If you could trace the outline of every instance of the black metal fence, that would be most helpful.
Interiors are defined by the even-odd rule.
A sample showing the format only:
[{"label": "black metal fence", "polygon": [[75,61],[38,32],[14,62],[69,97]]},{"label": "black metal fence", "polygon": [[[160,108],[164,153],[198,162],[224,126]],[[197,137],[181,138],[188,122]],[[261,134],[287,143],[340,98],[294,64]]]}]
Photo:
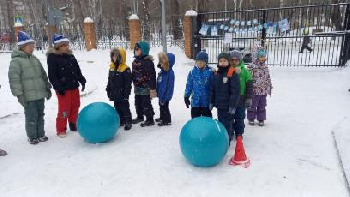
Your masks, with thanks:
[{"label": "black metal fence", "polygon": [[[127,49],[130,47],[129,30],[127,23],[123,24],[108,24],[106,22],[96,25],[97,49],[110,49],[113,47],[123,47]],[[85,49],[84,30],[83,23],[63,23],[56,27],[56,33],[64,34],[70,41],[70,47],[74,50],[81,50]],[[161,26],[161,17],[157,18],[152,18],[151,22],[146,26],[141,18],[141,27],[142,39],[146,39],[145,33],[146,27],[149,33],[149,42],[152,47],[162,47]],[[176,16],[176,18],[179,22],[177,26],[169,20],[167,22],[166,36],[167,38],[167,46],[175,46],[184,48],[184,40],[182,24],[182,16]],[[48,46],[47,30],[43,24],[31,24],[24,27],[25,31],[32,36],[32,38],[36,40],[37,46],[41,46],[45,50]],[[12,37],[8,40],[4,39],[7,35],[12,35],[14,30],[1,30],[0,28],[0,51],[10,50],[14,47],[16,47],[15,44],[10,44]]]},{"label": "black metal fence", "polygon": [[195,48],[195,54],[201,50],[206,50],[209,55],[209,61],[212,65],[217,63],[217,56],[220,52],[227,51],[233,48],[238,48],[245,52],[250,52],[254,53],[256,49],[263,46],[268,49],[268,58],[267,63],[270,65],[295,66],[343,66],[349,58],[349,41],[350,17],[350,3],[341,3],[339,4],[298,6],[292,7],[264,9],[218,12],[199,13],[195,22],[197,28],[194,32]]}]

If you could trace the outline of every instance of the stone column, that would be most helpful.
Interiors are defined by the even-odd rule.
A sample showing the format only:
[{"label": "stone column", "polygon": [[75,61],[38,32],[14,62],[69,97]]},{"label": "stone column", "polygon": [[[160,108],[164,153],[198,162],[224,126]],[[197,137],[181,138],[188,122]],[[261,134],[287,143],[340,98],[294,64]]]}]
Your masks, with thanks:
[{"label": "stone column", "polygon": [[187,11],[185,15],[183,24],[184,32],[184,39],[185,53],[188,58],[193,59],[195,55],[193,51],[194,44],[193,39],[193,22],[196,18],[198,14],[197,13],[197,12],[190,10],[192,11]]},{"label": "stone column", "polygon": [[130,46],[132,50],[134,48],[136,43],[141,40],[141,28],[140,21],[137,15],[134,14],[129,17],[130,39],[131,44]]},{"label": "stone column", "polygon": [[97,48],[96,33],[94,21],[89,17],[88,17],[84,19],[84,33],[85,43],[85,47],[89,52],[91,49],[95,49]]}]

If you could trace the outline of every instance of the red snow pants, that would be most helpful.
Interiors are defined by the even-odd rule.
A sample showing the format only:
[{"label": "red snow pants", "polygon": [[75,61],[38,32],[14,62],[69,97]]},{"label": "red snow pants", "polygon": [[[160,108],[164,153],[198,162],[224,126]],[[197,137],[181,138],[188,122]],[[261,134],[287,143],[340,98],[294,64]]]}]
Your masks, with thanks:
[{"label": "red snow pants", "polygon": [[80,100],[79,89],[76,89],[72,90],[66,90],[65,95],[60,95],[56,90],[56,94],[58,99],[58,112],[56,120],[56,128],[57,134],[64,133],[66,133],[67,120],[67,118],[70,123],[76,124],[78,116],[78,113],[80,105]]}]

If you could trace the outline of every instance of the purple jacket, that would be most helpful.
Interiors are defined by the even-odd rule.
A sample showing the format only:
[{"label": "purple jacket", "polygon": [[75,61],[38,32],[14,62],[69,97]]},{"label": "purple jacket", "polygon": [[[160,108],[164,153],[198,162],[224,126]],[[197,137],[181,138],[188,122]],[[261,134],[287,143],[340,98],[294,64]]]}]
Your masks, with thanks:
[{"label": "purple jacket", "polygon": [[256,60],[252,65],[248,66],[248,70],[251,72],[253,80],[253,94],[256,95],[267,95],[267,94],[271,95],[272,84],[270,75],[269,71],[268,66],[265,65],[265,63],[260,63],[259,60]]}]

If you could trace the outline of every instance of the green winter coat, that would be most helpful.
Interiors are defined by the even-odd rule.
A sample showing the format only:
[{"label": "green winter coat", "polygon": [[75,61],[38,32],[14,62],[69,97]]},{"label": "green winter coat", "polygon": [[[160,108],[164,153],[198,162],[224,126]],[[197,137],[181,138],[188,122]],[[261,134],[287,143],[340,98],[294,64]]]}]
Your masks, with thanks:
[{"label": "green winter coat", "polygon": [[14,50],[12,53],[12,60],[11,60],[8,74],[11,91],[13,95],[17,97],[20,96],[24,96],[24,101],[33,101],[49,97],[51,86],[51,85],[48,81],[47,73],[45,71],[40,61],[33,55],[29,55],[21,50]]},{"label": "green winter coat", "polygon": [[240,71],[239,75],[240,77],[241,94],[241,95],[245,95],[246,93],[246,87],[248,82],[252,82],[252,76],[250,72],[249,72],[245,66],[243,61],[241,61],[239,65]]}]

